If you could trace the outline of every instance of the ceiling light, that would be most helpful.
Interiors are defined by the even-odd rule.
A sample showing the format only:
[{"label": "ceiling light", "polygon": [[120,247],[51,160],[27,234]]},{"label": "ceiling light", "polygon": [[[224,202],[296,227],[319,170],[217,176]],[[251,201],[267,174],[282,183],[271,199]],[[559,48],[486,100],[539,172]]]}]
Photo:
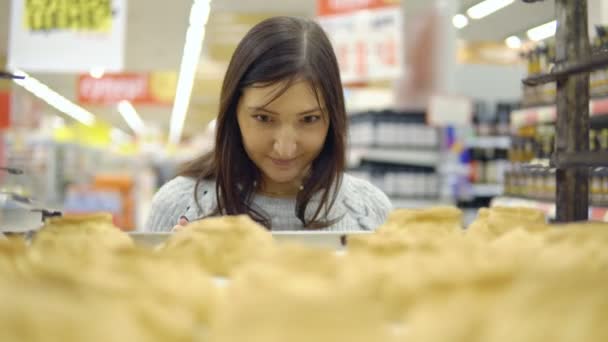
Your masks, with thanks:
[{"label": "ceiling light", "polygon": [[473,19],[480,19],[489,15],[513,3],[516,0],[485,0],[473,6],[467,10],[467,15]]},{"label": "ceiling light", "polygon": [[28,91],[38,97],[57,110],[70,116],[76,120],[86,125],[92,126],[95,121],[95,117],[92,113],[77,105],[67,99],[36,79],[27,75],[24,71],[16,70],[15,75],[24,76],[24,79],[14,79],[13,82],[14,82]]},{"label": "ceiling light", "polygon": [[143,135],[145,126],[143,121],[129,101],[124,100],[119,102],[118,107],[119,112],[132,130],[138,135]]},{"label": "ceiling light", "polygon": [[178,81],[171,119],[169,137],[169,142],[173,144],[178,144],[181,138],[189,104],[197,66],[199,61],[204,37],[206,24],[209,16],[210,8],[210,0],[195,0],[190,11],[189,26],[187,30],[183,54],[180,69]]},{"label": "ceiling light", "polygon": [[468,18],[465,15],[461,14],[456,14],[452,19],[453,26],[458,29],[461,29],[467,26],[469,22]]},{"label": "ceiling light", "polygon": [[551,21],[551,22],[538,26],[527,31],[528,38],[534,41],[541,41],[548,38],[553,36],[556,34],[557,26],[557,21]]},{"label": "ceiling light", "polygon": [[90,76],[96,79],[99,79],[103,77],[105,72],[104,69],[100,68],[94,68],[90,70]]},{"label": "ceiling light", "polygon": [[506,37],[505,42],[506,44],[509,48],[514,49],[520,49],[522,45],[522,42],[520,38],[516,36],[511,36],[507,38]]}]

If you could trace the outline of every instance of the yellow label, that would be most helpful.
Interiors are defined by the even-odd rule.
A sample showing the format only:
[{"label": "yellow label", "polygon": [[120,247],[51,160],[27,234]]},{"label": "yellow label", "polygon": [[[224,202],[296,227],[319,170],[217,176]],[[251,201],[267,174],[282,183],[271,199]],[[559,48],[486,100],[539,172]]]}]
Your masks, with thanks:
[{"label": "yellow label", "polygon": [[60,142],[74,142],[78,139],[76,139],[76,134],[74,130],[74,129],[69,126],[60,126],[62,127],[55,128],[53,131],[53,137],[55,141]]},{"label": "yellow label", "polygon": [[110,136],[111,126],[104,122],[97,120],[91,127],[77,122],[58,128],[53,131],[53,136],[56,142],[73,142],[83,146],[98,147],[104,147],[108,146],[111,140]]},{"label": "yellow label", "polygon": [[112,25],[112,0],[25,0],[25,4],[23,22],[26,29],[33,31],[44,31],[61,30],[82,31],[106,33],[111,31]]},{"label": "yellow label", "polygon": [[169,103],[173,101],[175,94],[177,85],[178,77],[177,73],[172,71],[165,71],[163,72],[152,72],[149,76],[149,87],[150,95],[156,100],[160,102],[165,102]]}]

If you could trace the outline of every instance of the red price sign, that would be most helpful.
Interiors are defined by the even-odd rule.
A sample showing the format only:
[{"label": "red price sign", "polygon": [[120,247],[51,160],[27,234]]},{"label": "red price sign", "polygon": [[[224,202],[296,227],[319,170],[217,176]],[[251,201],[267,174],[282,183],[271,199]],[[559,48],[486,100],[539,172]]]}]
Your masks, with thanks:
[{"label": "red price sign", "polygon": [[317,16],[326,16],[344,14],[365,10],[375,9],[393,6],[399,1],[391,0],[317,0]]},{"label": "red price sign", "polygon": [[[318,20],[328,34],[336,52],[340,67],[341,76],[344,83],[356,83],[377,80],[388,80],[397,79],[402,76],[402,61],[401,56],[405,55],[402,42],[402,15],[400,6],[395,6],[393,2],[381,1],[352,0],[344,2],[329,1],[330,5],[342,10],[330,11],[319,11],[320,16]],[[364,3],[370,6],[363,11],[356,4],[362,5]]]},{"label": "red price sign", "polygon": [[9,128],[10,124],[10,93],[8,92],[0,92],[0,130],[6,129]]}]

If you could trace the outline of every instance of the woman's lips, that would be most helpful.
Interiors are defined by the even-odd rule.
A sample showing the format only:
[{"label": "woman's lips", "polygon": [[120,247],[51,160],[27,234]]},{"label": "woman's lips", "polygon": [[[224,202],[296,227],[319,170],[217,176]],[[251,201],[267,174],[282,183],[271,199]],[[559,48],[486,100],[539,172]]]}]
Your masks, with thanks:
[{"label": "woman's lips", "polygon": [[280,168],[287,168],[291,167],[294,163],[296,159],[297,158],[289,159],[276,159],[271,157],[270,159],[274,165]]}]

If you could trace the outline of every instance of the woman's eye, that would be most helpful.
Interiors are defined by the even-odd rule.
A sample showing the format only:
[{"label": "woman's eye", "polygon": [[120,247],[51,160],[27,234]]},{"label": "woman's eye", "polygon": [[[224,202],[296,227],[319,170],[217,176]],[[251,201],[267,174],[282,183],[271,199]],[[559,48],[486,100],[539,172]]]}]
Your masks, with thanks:
[{"label": "woman's eye", "polygon": [[307,116],[302,119],[304,123],[314,123],[320,120],[320,116],[316,115],[309,115],[311,116]]},{"label": "woman's eye", "polygon": [[265,123],[271,122],[271,118],[269,115],[261,114],[257,114],[253,116],[254,119],[260,122]]}]

